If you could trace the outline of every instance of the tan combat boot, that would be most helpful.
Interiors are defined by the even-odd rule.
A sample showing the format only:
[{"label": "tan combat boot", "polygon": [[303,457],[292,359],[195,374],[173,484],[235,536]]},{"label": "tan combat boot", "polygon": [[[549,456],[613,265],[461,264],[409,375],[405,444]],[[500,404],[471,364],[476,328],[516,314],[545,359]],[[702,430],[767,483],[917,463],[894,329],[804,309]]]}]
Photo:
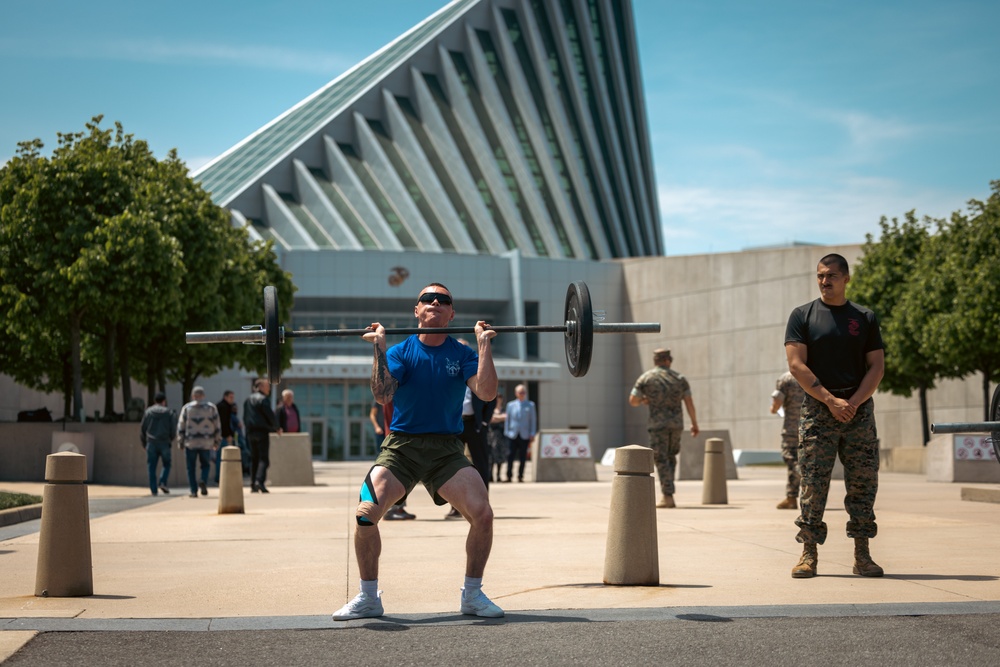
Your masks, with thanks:
[{"label": "tan combat boot", "polygon": [[798,509],[797,505],[797,501],[796,497],[790,496],[787,497],[776,506],[777,509],[787,509],[794,510]]},{"label": "tan combat boot", "polygon": [[872,559],[869,552],[869,538],[855,538],[855,562],[852,573],[867,577],[882,577],[884,573],[883,568],[876,564]]},{"label": "tan combat boot", "polygon": [[818,548],[816,543],[805,542],[802,555],[797,565],[792,568],[791,575],[794,578],[810,578],[815,576],[817,572],[818,556]]},{"label": "tan combat boot", "polygon": [[676,506],[672,495],[664,494],[656,505],[657,508],[675,508]]}]

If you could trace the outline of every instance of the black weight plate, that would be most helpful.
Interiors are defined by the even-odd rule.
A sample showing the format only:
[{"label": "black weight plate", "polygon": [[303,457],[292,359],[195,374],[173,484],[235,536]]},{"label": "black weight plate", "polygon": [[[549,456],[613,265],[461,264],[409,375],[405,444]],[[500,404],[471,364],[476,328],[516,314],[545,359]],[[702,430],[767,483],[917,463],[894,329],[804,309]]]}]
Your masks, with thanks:
[{"label": "black weight plate", "polygon": [[[990,421],[996,422],[1000,422],[1000,384],[995,389],[992,397],[990,411]],[[998,462],[1000,462],[1000,431],[992,431],[991,438],[994,452]]]},{"label": "black weight plate", "polygon": [[570,284],[568,288],[565,303],[565,322],[571,323],[565,337],[565,347],[568,370],[575,377],[583,377],[589,369],[592,357],[593,345],[593,313],[589,290],[584,282],[577,281]]},{"label": "black weight plate", "polygon": [[265,318],[264,322],[265,332],[265,347],[268,379],[272,386],[280,384],[281,360],[281,352],[280,348],[281,342],[279,318],[278,298],[276,288],[272,286],[265,286],[263,294],[264,298],[264,308]]}]

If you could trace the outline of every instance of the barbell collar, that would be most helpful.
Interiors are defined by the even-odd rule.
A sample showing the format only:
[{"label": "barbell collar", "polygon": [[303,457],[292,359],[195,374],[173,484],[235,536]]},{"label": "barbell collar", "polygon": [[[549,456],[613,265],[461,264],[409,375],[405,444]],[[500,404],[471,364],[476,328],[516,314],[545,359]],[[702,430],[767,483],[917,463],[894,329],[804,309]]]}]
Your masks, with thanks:
[{"label": "barbell collar", "polygon": [[190,344],[209,343],[235,343],[258,344],[262,345],[266,343],[266,331],[263,329],[252,329],[254,330],[238,331],[198,332],[186,332],[186,343]]}]

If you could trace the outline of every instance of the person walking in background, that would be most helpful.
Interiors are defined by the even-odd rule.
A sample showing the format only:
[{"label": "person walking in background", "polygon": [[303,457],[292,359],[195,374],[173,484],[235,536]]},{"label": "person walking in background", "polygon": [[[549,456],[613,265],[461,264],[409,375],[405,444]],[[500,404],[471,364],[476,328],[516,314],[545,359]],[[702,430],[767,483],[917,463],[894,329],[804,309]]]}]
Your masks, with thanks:
[{"label": "person walking in background", "polygon": [[234,445],[238,445],[234,438],[234,432],[232,426],[232,416],[235,406],[235,393],[231,390],[225,390],[222,398],[217,405],[221,427],[222,441],[221,447],[215,451],[215,463],[214,482],[219,484],[222,454],[221,448],[225,446]]},{"label": "person walking in background", "polygon": [[[153,496],[158,495],[158,490],[166,494],[171,493],[167,484],[171,467],[171,445],[177,434],[177,422],[174,412],[167,407],[167,400],[164,392],[157,392],[154,397],[154,402],[144,413],[140,429],[140,440],[146,451],[150,490]],[[162,460],[162,472],[157,482],[157,465]]]},{"label": "person walking in background", "polygon": [[292,390],[287,389],[282,391],[281,396],[281,403],[278,407],[277,414],[279,428],[281,433],[298,433],[301,429],[301,423],[300,414],[298,409],[294,402],[294,394]]},{"label": "person walking in background", "polygon": [[232,406],[231,423],[234,444],[240,448],[241,452],[242,477],[249,478],[250,474],[250,451],[245,432],[245,428],[242,420],[239,415],[239,407],[235,402]]},{"label": "person walking in background", "polygon": [[253,393],[244,402],[244,417],[251,453],[251,492],[270,493],[265,485],[267,470],[269,466],[269,439],[271,433],[281,433],[277,418],[270,404],[270,382],[262,377],[254,380]]},{"label": "person walking in background", "polygon": [[[488,426],[496,403],[496,399],[488,402],[483,401],[473,394],[471,389],[467,388],[463,404],[463,431],[460,437],[467,448],[472,461],[473,465],[480,474],[488,490],[491,477],[490,464],[490,454],[486,440]],[[445,518],[451,520],[463,518],[460,512],[452,506]],[[464,343],[464,339],[459,339]]]},{"label": "person walking in background", "polygon": [[691,423],[691,436],[696,437],[700,431],[689,383],[685,377],[671,368],[672,358],[670,350],[661,348],[653,351],[654,368],[643,373],[637,380],[628,398],[629,404],[633,406],[647,405],[649,409],[648,421],[649,445],[653,452],[662,494],[656,508],[674,508],[675,478],[676,461],[681,447],[681,436],[684,425],[682,406],[686,407]]},{"label": "person walking in background", "polygon": [[375,434],[374,443],[379,449],[386,435],[385,426],[385,419],[382,406],[373,401],[369,414],[369,420],[372,425]]},{"label": "person walking in background", "polygon": [[491,476],[495,473],[495,479],[497,483],[501,482],[501,475],[503,464],[507,461],[508,451],[507,440],[504,434],[504,429],[506,416],[504,412],[504,400],[502,395],[498,394],[490,421],[487,436],[490,452],[490,468]]},{"label": "person walking in background", "polygon": [[786,497],[777,505],[777,509],[797,509],[797,498],[799,494],[800,480],[798,461],[799,447],[799,421],[802,403],[805,395],[801,387],[790,372],[786,372],[777,379],[775,390],[772,394],[771,414],[779,414],[783,417],[782,440],[782,457],[788,469],[786,488]]},{"label": "person walking in background", "polygon": [[[205,399],[205,390],[197,385],[192,391],[191,401],[182,407],[177,425],[177,431],[179,435],[179,446],[184,449],[186,454],[187,472],[191,497],[197,497],[199,488],[202,496],[208,495],[207,486],[212,451],[218,448],[221,438],[221,428],[218,411],[215,405]],[[200,465],[200,484],[196,477],[196,463]]]},{"label": "person walking in background", "polygon": [[803,554],[791,574],[793,578],[810,578],[817,574],[818,547],[827,538],[827,526],[823,519],[833,467],[838,456],[843,463],[846,494],[844,504],[849,517],[846,527],[847,536],[855,541],[853,573],[867,577],[882,577],[884,571],[870,557],[869,540],[877,535],[874,505],[878,487],[879,451],[873,397],[884,374],[884,347],[877,318],[873,311],[846,300],[846,288],[850,278],[848,261],[839,254],[829,254],[819,260],[816,275],[821,297],[793,310],[786,326],[785,347],[789,370],[805,392],[799,427],[800,515],[795,522],[800,529],[795,539],[803,545]]},{"label": "person walking in background", "polygon": [[515,387],[515,400],[507,404],[504,434],[508,440],[509,451],[507,461],[506,482],[512,482],[513,465],[516,458],[519,464],[518,475],[518,482],[523,482],[528,446],[538,429],[537,410],[534,402],[527,399],[526,385],[520,384]]}]

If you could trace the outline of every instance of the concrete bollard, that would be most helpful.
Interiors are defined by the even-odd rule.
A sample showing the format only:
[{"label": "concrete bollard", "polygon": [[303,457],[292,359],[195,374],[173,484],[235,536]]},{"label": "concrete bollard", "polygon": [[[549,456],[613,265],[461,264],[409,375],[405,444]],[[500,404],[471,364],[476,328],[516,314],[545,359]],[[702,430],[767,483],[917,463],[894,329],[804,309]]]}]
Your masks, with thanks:
[{"label": "concrete bollard", "polygon": [[241,451],[237,446],[226,446],[221,449],[221,466],[220,473],[218,514],[237,513],[244,513],[243,480],[242,476]]},{"label": "concrete bollard", "polygon": [[90,534],[86,455],[69,452],[62,452],[46,456],[45,478],[47,483],[44,488],[34,596],[47,597],[73,597],[93,595],[93,573]]},{"label": "concrete bollard", "polygon": [[614,467],[616,475],[613,479],[603,583],[613,585],[659,585],[659,575],[654,481],[652,475],[654,468],[653,450],[636,444],[616,449]]},{"label": "concrete bollard", "polygon": [[702,504],[728,504],[725,457],[724,452],[724,440],[717,438],[708,438],[705,443]]}]

